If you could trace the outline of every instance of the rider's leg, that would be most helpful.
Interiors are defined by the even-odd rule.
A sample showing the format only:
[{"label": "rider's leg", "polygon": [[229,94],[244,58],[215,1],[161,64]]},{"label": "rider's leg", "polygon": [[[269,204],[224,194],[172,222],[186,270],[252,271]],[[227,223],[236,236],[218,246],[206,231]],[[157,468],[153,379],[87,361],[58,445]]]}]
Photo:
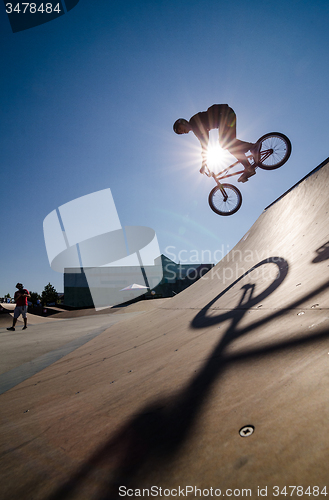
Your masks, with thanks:
[{"label": "rider's leg", "polygon": [[246,170],[254,170],[254,167],[251,166],[246,156],[246,154],[254,145],[255,144],[235,139],[230,142],[230,143],[227,148],[228,151],[240,161]]},{"label": "rider's leg", "polygon": [[255,146],[255,144],[237,139],[236,137],[230,137],[227,141],[228,137],[226,135],[226,148],[229,152],[235,156],[238,155],[242,156],[241,155],[246,153]]},{"label": "rider's leg", "polygon": [[228,149],[231,154],[236,157],[243,166],[245,170],[242,174],[238,179],[238,182],[244,182],[248,181],[249,177],[253,176],[257,172],[255,171],[256,161],[252,166],[249,161],[245,155],[245,153],[254,147],[254,144],[241,141],[236,139],[232,145]]},{"label": "rider's leg", "polygon": [[236,138],[236,116],[234,112],[231,108],[228,108],[228,115],[223,119],[222,119],[218,130],[219,132],[219,142],[222,148],[226,149],[242,163],[245,169],[249,168],[250,164],[245,155],[255,144],[244,141],[242,141]]},{"label": "rider's leg", "polygon": [[[230,107],[226,116],[222,118],[219,128],[219,140],[221,147],[228,150],[232,155],[236,157],[243,166],[245,171],[239,179],[244,183],[251,176],[255,174],[255,166],[251,165],[245,154],[250,150],[253,151],[256,145],[253,143],[242,141],[236,138],[236,116],[234,112]],[[254,156],[255,163],[257,163],[256,157]]]}]

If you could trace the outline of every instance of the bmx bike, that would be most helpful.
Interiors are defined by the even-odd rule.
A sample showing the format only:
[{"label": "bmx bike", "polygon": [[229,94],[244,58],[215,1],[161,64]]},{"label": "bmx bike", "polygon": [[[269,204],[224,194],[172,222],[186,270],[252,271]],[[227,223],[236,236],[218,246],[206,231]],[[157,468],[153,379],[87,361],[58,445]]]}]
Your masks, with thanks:
[{"label": "bmx bike", "polygon": [[[217,185],[211,191],[209,195],[208,200],[210,207],[216,214],[224,216],[232,215],[240,209],[242,202],[242,197],[241,193],[237,187],[233,185],[221,182],[221,180],[237,175],[242,174],[245,170],[240,170],[231,174],[227,173],[233,168],[241,162],[238,159],[237,161],[215,175],[207,166],[204,173],[209,177],[213,177]],[[258,158],[254,158],[251,154],[245,156],[254,169],[258,167],[265,170],[271,170],[279,168],[287,162],[291,154],[291,142],[283,133],[273,132],[264,135],[256,142],[260,145]]]}]

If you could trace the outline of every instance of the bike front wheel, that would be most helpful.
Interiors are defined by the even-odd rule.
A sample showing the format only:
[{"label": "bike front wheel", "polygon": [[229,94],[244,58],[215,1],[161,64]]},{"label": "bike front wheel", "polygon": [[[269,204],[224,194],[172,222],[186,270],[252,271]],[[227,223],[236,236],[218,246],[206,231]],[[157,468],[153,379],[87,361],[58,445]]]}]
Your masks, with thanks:
[{"label": "bike front wheel", "polygon": [[212,189],[209,195],[208,201],[211,209],[218,215],[225,216],[232,215],[238,211],[241,206],[242,202],[242,197],[241,193],[238,188],[233,185],[227,184],[221,184]]},{"label": "bike front wheel", "polygon": [[259,160],[257,164],[260,168],[267,170],[272,170],[281,167],[289,158],[291,154],[291,143],[289,139],[283,133],[274,132],[263,135],[258,141],[261,145],[259,155]]}]

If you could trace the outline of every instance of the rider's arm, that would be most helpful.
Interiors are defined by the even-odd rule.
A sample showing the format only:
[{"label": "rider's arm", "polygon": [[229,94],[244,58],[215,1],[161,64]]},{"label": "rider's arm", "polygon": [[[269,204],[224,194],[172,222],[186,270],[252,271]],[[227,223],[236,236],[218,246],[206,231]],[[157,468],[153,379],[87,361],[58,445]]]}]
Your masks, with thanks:
[{"label": "rider's arm", "polygon": [[189,122],[191,127],[191,129],[200,142],[201,146],[202,166],[206,165],[207,161],[207,156],[209,137],[208,121],[208,117],[206,112],[202,112],[195,115],[191,118]]},{"label": "rider's arm", "polygon": [[200,140],[201,147],[202,165],[202,166],[207,165],[207,158],[208,146],[208,142],[206,143]]},{"label": "rider's arm", "polygon": [[207,168],[207,146],[208,144],[204,145],[206,144],[200,140],[201,148],[202,148],[201,152],[202,160],[202,165],[200,171],[201,174],[205,173],[205,171]]},{"label": "rider's arm", "polygon": [[202,166],[200,170],[201,174],[202,172],[203,174],[205,167],[207,167],[208,149],[209,134],[205,137],[201,136],[198,137],[200,142],[201,148]]}]

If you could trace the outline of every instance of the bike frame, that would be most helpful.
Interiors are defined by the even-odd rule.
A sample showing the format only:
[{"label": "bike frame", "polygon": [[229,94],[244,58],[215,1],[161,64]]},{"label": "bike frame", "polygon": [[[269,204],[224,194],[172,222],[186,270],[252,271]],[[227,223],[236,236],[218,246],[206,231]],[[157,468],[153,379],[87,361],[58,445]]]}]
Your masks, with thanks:
[{"label": "bike frame", "polygon": [[[221,180],[241,174],[246,170],[240,170],[236,172],[229,174],[228,175],[228,171],[235,167],[237,165],[241,163],[238,159],[237,161],[232,164],[218,173],[216,175],[215,173],[210,171],[208,167],[206,167],[208,171],[208,174],[205,170],[205,174],[209,177],[213,177],[215,181],[220,188],[221,184]],[[261,151],[260,156],[260,161],[262,162],[272,155],[273,151],[272,149],[268,149],[268,150]],[[248,160],[252,160],[254,163],[254,159],[252,155],[246,155],[246,159]],[[259,166],[257,165],[254,167],[256,168]]]},{"label": "bike frame", "polygon": [[[255,145],[255,150],[257,143],[259,152],[255,158],[251,151],[247,154],[239,156],[239,161],[236,156],[233,163],[226,167],[226,164],[219,165],[220,172],[216,173],[211,171],[206,164],[200,169],[200,173],[204,173],[209,177],[213,177],[216,184],[209,193],[208,202],[210,207],[216,214],[224,216],[235,214],[240,208],[242,203],[242,196],[240,190],[232,184],[227,183],[223,180],[241,174],[243,175],[237,180],[244,182],[255,173],[254,170],[258,167],[265,170],[274,170],[284,165],[291,155],[291,143],[288,137],[279,132],[272,132],[266,134],[259,138]],[[241,170],[242,165],[245,170]],[[238,171],[232,171],[233,168]],[[250,169],[247,168],[250,164]],[[238,169],[240,164],[240,171]]]}]

